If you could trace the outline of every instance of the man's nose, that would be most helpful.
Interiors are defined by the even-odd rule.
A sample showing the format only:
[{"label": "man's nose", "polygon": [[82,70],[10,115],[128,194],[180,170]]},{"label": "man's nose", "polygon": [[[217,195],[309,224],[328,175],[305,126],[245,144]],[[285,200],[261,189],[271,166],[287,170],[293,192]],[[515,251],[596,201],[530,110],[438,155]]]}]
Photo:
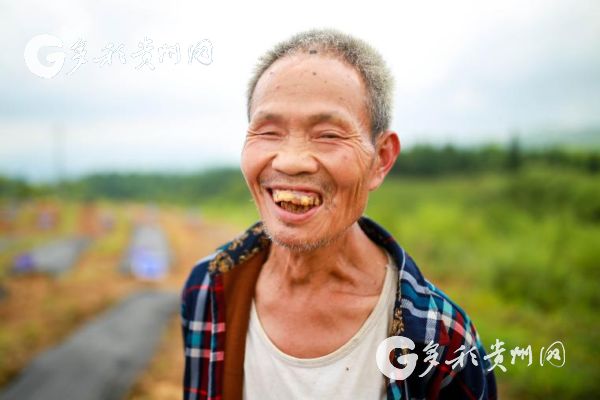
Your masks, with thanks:
[{"label": "man's nose", "polygon": [[304,136],[295,136],[289,135],[281,143],[272,162],[273,169],[288,175],[295,175],[303,173],[316,173],[318,170],[318,163],[310,143]]}]

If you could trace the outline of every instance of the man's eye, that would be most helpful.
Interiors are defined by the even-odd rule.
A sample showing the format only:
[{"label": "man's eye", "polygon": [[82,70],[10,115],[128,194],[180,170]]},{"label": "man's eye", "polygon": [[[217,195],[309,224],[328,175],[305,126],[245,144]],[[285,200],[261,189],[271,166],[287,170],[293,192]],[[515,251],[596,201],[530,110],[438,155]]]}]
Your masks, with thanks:
[{"label": "man's eye", "polygon": [[267,138],[275,138],[279,136],[277,132],[273,131],[266,131],[262,132],[258,131],[249,131],[248,134],[249,136]]},{"label": "man's eye", "polygon": [[321,134],[317,137],[324,139],[336,139],[341,137],[339,134],[331,132],[325,132]]}]

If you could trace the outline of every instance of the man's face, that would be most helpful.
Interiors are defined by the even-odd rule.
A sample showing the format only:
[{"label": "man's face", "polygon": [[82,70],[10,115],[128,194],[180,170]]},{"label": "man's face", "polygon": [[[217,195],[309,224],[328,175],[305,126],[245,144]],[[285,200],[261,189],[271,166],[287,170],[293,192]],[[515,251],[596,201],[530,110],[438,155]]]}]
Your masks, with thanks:
[{"label": "man's face", "polygon": [[331,56],[301,53],[282,58],[274,63],[259,79],[253,95],[248,132],[242,153],[241,167],[247,183],[258,208],[266,230],[276,243],[298,250],[306,250],[319,247],[338,237],[361,216],[366,206],[369,191],[380,183],[372,172],[376,151],[370,139],[370,121],[366,106],[366,89],[359,73],[349,65]]}]

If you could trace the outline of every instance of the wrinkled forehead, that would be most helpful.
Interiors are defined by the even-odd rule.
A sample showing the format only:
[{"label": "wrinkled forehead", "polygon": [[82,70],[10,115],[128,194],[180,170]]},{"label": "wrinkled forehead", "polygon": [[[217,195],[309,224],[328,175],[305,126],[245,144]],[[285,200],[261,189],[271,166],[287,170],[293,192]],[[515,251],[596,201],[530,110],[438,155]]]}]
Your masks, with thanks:
[{"label": "wrinkled forehead", "polygon": [[366,89],[365,79],[360,71],[356,67],[346,60],[342,54],[330,49],[319,47],[311,47],[306,49],[302,48],[291,51],[285,54],[271,64],[262,74],[258,80],[254,92],[261,82],[263,82],[275,73],[275,71],[280,71],[291,68],[304,66],[314,69],[315,63],[326,64],[332,69],[337,69],[338,73],[342,73],[346,75],[352,75],[355,80],[359,82]]},{"label": "wrinkled forehead", "polygon": [[[313,118],[325,118],[318,109],[309,110],[309,108],[322,103],[328,103],[336,106],[341,114],[350,113],[369,127],[368,99],[366,86],[361,74],[351,65],[338,56],[324,52],[312,54],[306,51],[296,51],[277,60],[261,75],[254,90],[250,111],[250,120],[255,121],[259,116],[262,120],[267,116],[273,119],[274,110],[293,103],[296,107],[292,109],[299,113],[303,110]],[[332,119],[336,117],[335,109],[327,110],[328,118]]]}]

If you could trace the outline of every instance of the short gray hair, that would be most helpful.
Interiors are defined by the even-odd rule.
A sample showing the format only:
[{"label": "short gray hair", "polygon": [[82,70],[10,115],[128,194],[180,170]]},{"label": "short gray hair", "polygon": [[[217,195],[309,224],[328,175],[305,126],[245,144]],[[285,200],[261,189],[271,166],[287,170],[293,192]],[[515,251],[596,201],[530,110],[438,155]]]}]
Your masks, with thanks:
[{"label": "short gray hair", "polygon": [[279,43],[259,59],[248,85],[247,94],[247,116],[250,121],[250,111],[254,91],[258,81],[265,71],[276,61],[286,56],[300,52],[315,53],[318,49],[330,55],[338,56],[357,70],[364,80],[367,91],[367,97],[366,101],[370,117],[372,138],[389,128],[391,117],[393,82],[393,78],[382,57],[374,48],[364,41],[333,29],[315,29],[299,33],[286,40]]}]

